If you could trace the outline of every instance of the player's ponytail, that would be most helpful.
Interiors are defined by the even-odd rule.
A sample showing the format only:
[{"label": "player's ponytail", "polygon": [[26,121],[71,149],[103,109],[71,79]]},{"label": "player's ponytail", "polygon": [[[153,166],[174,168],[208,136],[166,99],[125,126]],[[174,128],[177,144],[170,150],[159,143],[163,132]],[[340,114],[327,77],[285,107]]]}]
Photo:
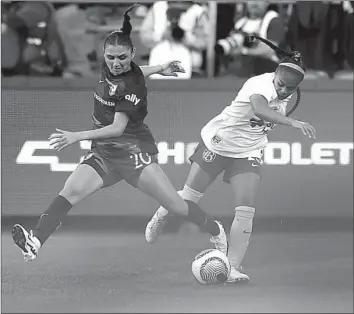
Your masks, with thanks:
[{"label": "player's ponytail", "polygon": [[125,11],[124,16],[123,25],[121,29],[122,34],[130,37],[131,32],[132,30],[132,26],[130,22],[131,17],[130,19],[129,13],[136,7],[140,5],[137,3],[135,3],[132,5]]},{"label": "player's ponytail", "polygon": [[[244,33],[244,36],[248,37],[249,41],[253,41],[257,39],[261,41],[267,45],[276,52],[279,57],[283,58],[279,65],[286,65],[292,67],[304,75],[306,71],[306,67],[300,52],[296,51],[286,51],[277,46],[268,40],[259,36],[255,34],[249,35]],[[285,114],[288,116],[292,114],[296,109],[299,105],[301,98],[301,91],[299,87],[296,88],[297,96],[294,106]]]},{"label": "player's ponytail", "polygon": [[292,55],[292,54],[282,49],[271,42],[270,41],[255,34],[251,34],[253,35],[246,35],[249,39],[251,41],[255,41],[253,40],[257,39],[261,41],[267,45],[274,50],[277,54],[282,56],[283,57],[287,57],[285,56],[291,57]]},{"label": "player's ponytail", "polygon": [[130,18],[129,13],[136,7],[140,5],[137,3],[135,3],[132,5],[125,11],[124,16],[123,24],[120,30],[119,31],[115,31],[109,34],[105,40],[103,49],[104,48],[105,49],[108,44],[113,46],[120,45],[129,47],[133,49],[133,45],[130,37],[132,29],[132,26],[130,22]]},{"label": "player's ponytail", "polygon": [[306,72],[306,67],[301,54],[299,51],[287,51],[282,49],[274,44],[270,41],[266,39],[255,34],[248,35],[248,34],[243,33],[244,35],[248,37],[249,41],[253,41],[256,39],[260,40],[276,52],[278,56],[280,56],[282,60],[280,64],[287,62],[289,62],[293,63],[298,66],[304,71],[302,72]]}]

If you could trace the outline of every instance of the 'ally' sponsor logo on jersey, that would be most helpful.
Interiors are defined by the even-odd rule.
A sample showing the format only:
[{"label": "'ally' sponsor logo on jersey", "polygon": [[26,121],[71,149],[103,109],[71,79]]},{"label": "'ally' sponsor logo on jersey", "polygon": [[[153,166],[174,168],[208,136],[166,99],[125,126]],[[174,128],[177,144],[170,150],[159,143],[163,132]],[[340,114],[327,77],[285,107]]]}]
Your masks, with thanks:
[{"label": "'ally' sponsor logo on jersey", "polygon": [[132,95],[126,95],[125,98],[127,100],[133,103],[134,103],[135,107],[140,101],[139,97],[138,99],[137,96],[134,94],[130,94]]}]

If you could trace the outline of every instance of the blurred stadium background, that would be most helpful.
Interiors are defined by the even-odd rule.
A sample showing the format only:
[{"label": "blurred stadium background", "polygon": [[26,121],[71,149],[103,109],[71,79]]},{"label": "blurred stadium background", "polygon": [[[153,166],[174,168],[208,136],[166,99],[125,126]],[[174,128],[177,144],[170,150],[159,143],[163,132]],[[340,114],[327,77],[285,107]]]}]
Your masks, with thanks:
[{"label": "blurred stadium background", "polygon": [[[147,122],[156,137],[160,151],[159,160],[177,189],[181,188],[189,170],[188,157],[199,138],[200,127],[233,99],[247,77],[273,69],[277,58],[244,41],[237,31],[243,18],[243,29],[248,22],[285,48],[297,49],[303,53],[309,69],[308,74],[302,85],[302,101],[294,116],[313,124],[317,131],[316,141],[310,141],[298,132],[280,127],[270,134],[271,143],[266,151],[261,192],[258,202],[253,241],[245,265],[256,280],[250,287],[224,290],[220,287],[197,291],[188,269],[192,257],[209,244],[191,225],[183,225],[177,220],[169,224],[166,232],[179,234],[176,239],[169,235],[153,248],[143,243],[144,227],[157,206],[155,202],[124,183],[106,189],[84,201],[72,210],[63,226],[48,244],[37,264],[23,266],[21,257],[12,245],[9,231],[13,223],[22,223],[29,228],[33,228],[37,218],[56,194],[89,147],[89,143],[82,143],[59,153],[49,150],[47,137],[56,127],[73,131],[91,129],[92,93],[102,60],[102,41],[105,35],[121,26],[123,13],[130,3],[126,2],[2,1],[1,153],[2,267],[2,300],[4,312],[164,312],[349,312],[353,312],[353,107],[354,1],[308,2],[285,1],[251,5],[241,2],[211,1],[207,2],[169,1],[170,12],[166,2],[144,2],[133,14],[133,39],[138,52],[135,61],[139,64],[147,64],[165,56],[176,58],[188,51],[190,58],[180,60],[190,69],[190,77],[173,80],[149,79],[149,114]],[[228,226],[233,213],[232,193],[226,184],[217,181],[204,197],[201,204],[208,212],[216,214]],[[161,24],[174,14],[185,19],[179,26],[185,37],[177,40]],[[242,305],[233,305],[234,294],[239,294]],[[173,43],[174,50],[165,51],[165,41]],[[158,294],[165,298],[159,306],[155,305]],[[295,302],[294,295],[304,302]]]}]

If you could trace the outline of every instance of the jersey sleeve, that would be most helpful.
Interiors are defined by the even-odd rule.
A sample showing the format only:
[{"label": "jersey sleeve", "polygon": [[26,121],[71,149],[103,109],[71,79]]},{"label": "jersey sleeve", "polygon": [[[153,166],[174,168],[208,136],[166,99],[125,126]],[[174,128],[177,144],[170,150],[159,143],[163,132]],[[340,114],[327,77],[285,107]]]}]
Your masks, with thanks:
[{"label": "jersey sleeve", "polygon": [[115,101],[115,112],[123,112],[127,114],[130,118],[134,114],[137,108],[135,107],[133,103],[125,99],[121,99],[123,100],[119,100]]},{"label": "jersey sleeve", "polygon": [[249,100],[252,95],[260,95],[264,97],[267,101],[269,103],[272,99],[273,92],[273,88],[272,85],[267,82],[260,80],[259,77],[253,77],[255,78],[249,80],[246,84],[249,84],[248,89],[248,94]]},{"label": "jersey sleeve", "polygon": [[272,83],[270,83],[266,80],[262,79],[262,77],[252,77],[245,82],[238,94],[235,100],[239,102],[242,102],[249,103],[252,95],[260,95],[264,97],[267,101],[268,103],[272,100],[273,90]]}]

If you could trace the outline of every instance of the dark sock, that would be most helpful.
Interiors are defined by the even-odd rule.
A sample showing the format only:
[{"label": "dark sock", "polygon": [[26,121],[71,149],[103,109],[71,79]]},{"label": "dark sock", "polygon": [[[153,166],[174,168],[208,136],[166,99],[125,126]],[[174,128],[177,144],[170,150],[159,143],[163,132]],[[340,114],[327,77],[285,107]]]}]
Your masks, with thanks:
[{"label": "dark sock", "polygon": [[64,218],[72,207],[71,203],[67,199],[60,195],[58,195],[52,202],[49,207],[40,217],[35,230],[33,231],[34,235],[38,238],[42,246],[47,239],[48,239],[50,235],[56,231],[56,229],[60,227],[62,219]]},{"label": "dark sock", "polygon": [[210,235],[215,236],[219,235],[220,231],[219,227],[215,221],[214,219],[213,219],[209,216],[195,203],[191,201],[185,200],[188,205],[188,214],[186,217],[187,220],[194,223],[198,226],[204,231],[208,232]]}]

